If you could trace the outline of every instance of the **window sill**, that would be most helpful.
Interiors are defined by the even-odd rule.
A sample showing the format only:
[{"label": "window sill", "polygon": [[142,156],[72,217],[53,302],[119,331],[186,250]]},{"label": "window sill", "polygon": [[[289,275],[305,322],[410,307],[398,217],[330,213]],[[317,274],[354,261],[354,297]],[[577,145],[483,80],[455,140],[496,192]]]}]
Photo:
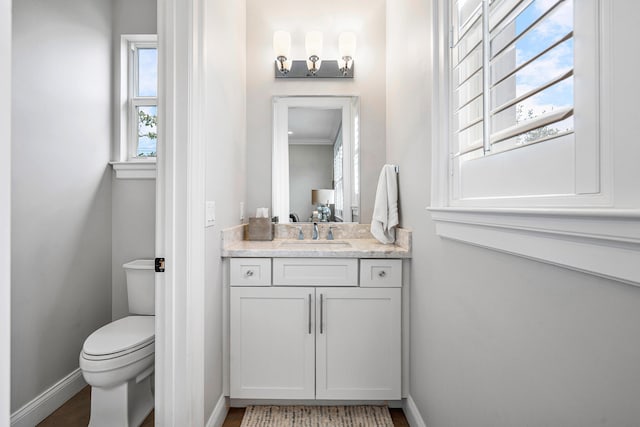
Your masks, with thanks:
[{"label": "window sill", "polygon": [[110,162],[115,173],[117,179],[156,179],[156,163],[154,159],[153,161]]},{"label": "window sill", "polygon": [[634,285],[640,287],[640,210],[624,209],[506,209],[448,208],[430,207],[430,212],[436,224],[436,233],[442,237],[496,250],[588,273]]}]

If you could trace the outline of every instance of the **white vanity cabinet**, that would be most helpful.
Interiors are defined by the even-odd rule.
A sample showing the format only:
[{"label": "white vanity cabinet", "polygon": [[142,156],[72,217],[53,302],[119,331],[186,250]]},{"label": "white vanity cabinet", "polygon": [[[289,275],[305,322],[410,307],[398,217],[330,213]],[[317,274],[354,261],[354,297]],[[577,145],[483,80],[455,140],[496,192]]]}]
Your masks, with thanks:
[{"label": "white vanity cabinet", "polygon": [[[393,287],[359,287],[357,282],[349,288],[343,284],[333,287],[308,285],[318,281],[318,271],[306,278],[301,275],[298,286],[288,283],[283,286],[230,286],[230,397],[246,399],[313,399],[336,400],[396,400],[401,398],[401,289],[398,284]],[[335,272],[337,259],[327,263]],[[345,259],[345,264],[353,268],[353,259]]]},{"label": "white vanity cabinet", "polygon": [[395,400],[401,398],[401,288],[355,288],[316,288],[316,295],[316,393],[316,399],[379,400]]},{"label": "white vanity cabinet", "polygon": [[315,399],[315,334],[314,330],[315,306],[314,302],[315,288],[231,287],[230,334],[230,364],[231,386],[230,393],[232,398]]}]

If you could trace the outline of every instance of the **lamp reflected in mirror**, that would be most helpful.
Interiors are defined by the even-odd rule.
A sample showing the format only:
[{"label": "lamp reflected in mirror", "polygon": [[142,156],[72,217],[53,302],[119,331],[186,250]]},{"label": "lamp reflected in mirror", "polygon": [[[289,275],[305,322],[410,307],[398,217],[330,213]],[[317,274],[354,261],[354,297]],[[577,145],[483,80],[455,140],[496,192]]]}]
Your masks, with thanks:
[{"label": "lamp reflected in mirror", "polygon": [[332,189],[313,189],[311,192],[311,201],[312,205],[316,206],[316,210],[313,211],[311,222],[327,222],[335,220],[332,213],[335,210],[330,207],[335,205],[335,191]]}]

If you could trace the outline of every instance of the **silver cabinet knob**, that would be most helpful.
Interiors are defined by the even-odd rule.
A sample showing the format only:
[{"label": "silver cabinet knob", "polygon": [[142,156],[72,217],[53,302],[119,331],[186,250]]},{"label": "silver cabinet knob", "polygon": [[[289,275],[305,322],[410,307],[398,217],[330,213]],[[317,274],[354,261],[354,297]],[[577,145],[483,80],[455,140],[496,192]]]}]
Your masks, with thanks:
[{"label": "silver cabinet knob", "polygon": [[252,277],[254,274],[253,270],[247,270],[245,274],[246,277]]},{"label": "silver cabinet knob", "polygon": [[384,271],[380,271],[378,275],[379,277],[384,278],[386,276],[386,272],[383,270]]}]

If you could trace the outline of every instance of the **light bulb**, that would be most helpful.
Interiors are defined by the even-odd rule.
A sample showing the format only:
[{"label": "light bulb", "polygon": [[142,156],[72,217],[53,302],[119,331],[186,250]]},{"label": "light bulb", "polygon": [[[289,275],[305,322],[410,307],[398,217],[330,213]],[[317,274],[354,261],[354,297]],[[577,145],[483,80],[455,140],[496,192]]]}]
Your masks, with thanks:
[{"label": "light bulb", "polygon": [[339,35],[338,45],[339,43],[339,53],[341,58],[348,57],[352,58],[355,56],[356,46],[356,37],[354,33],[350,32],[344,32]]},{"label": "light bulb", "polygon": [[273,47],[276,58],[282,56],[287,59],[290,57],[291,43],[291,37],[289,32],[283,31],[275,31],[273,38]]}]

